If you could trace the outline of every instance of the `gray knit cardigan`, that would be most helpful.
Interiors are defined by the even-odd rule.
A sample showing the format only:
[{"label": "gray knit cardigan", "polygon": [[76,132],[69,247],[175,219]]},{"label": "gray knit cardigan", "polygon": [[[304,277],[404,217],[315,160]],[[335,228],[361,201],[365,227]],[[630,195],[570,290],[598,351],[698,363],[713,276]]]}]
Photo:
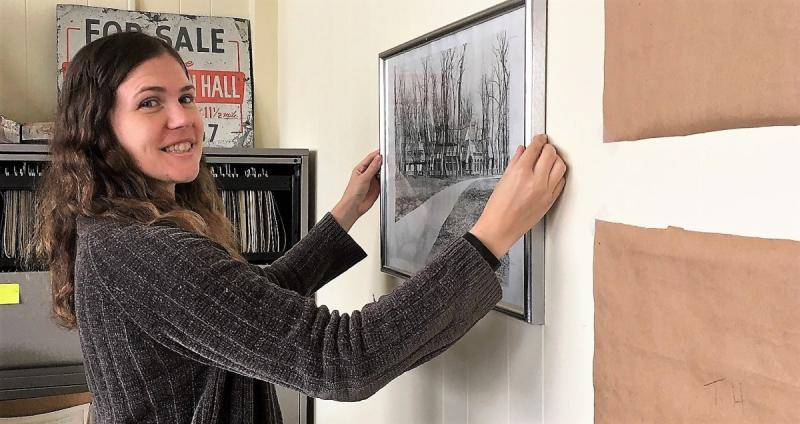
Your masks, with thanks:
[{"label": "gray knit cardigan", "polygon": [[107,219],[79,218],[75,272],[75,301],[77,320],[96,423],[281,423],[281,416],[273,384],[288,387],[317,398],[354,402],[368,397],[399,375],[427,361],[454,343],[496,304],[502,293],[494,272],[472,244],[460,237],[418,274],[387,295],[348,315],[316,304],[311,295],[323,285],[365,257],[365,253],[328,213],[301,241],[270,266],[263,268],[232,259],[219,245],[202,236],[170,226],[129,224]]}]

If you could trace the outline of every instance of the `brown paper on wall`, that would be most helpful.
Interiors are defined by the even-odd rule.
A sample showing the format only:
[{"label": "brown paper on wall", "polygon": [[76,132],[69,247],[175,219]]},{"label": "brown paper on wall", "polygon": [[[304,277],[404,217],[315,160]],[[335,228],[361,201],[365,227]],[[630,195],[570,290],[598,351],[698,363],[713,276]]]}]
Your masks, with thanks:
[{"label": "brown paper on wall", "polygon": [[734,128],[800,124],[800,55],[797,50],[800,37],[800,9],[796,0],[649,0],[645,1],[605,0],[605,75],[604,100],[604,141],[616,141],[679,135]]},{"label": "brown paper on wall", "polygon": [[596,225],[594,267],[595,324],[594,382],[596,423],[800,423],[800,243],[685,231],[678,229],[646,229],[598,221]]}]

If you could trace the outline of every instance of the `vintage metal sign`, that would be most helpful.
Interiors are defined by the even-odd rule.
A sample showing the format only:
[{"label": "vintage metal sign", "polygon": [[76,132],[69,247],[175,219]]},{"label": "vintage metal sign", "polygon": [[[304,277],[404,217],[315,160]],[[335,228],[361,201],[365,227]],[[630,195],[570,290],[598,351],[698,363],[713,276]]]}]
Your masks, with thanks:
[{"label": "vintage metal sign", "polygon": [[205,134],[205,145],[212,147],[253,147],[253,100],[250,33],[250,22],[245,19],[142,12],[73,5],[57,5],[57,38],[58,86],[60,90],[66,70],[75,53],[83,46],[101,37],[122,31],[140,31],[161,38],[175,48],[185,62],[196,89],[196,102],[206,123]]}]

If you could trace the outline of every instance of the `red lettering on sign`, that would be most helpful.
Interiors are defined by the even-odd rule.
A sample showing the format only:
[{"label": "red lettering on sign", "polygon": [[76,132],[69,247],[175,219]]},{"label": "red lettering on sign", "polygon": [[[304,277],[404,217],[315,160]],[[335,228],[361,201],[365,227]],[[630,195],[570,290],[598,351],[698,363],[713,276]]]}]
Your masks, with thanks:
[{"label": "red lettering on sign", "polygon": [[66,73],[70,63],[71,58],[70,53],[70,31],[78,31],[81,29],[77,27],[67,27],[65,33],[66,31],[66,57],[67,61],[62,63],[61,67],[62,77],[66,77]]},{"label": "red lettering on sign", "polygon": [[232,111],[228,112],[220,112],[216,114],[216,118],[219,119],[235,119],[239,117],[237,111]]},{"label": "red lettering on sign", "polygon": [[195,102],[200,103],[213,103],[242,104],[244,100],[244,84],[245,74],[241,72],[231,71],[195,70],[189,70],[189,73],[196,90]]}]

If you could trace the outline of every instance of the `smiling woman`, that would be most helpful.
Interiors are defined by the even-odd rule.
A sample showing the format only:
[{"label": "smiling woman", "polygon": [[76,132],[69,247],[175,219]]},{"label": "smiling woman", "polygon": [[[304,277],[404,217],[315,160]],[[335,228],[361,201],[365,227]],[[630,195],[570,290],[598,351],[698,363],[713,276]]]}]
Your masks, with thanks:
[{"label": "smiling woman", "polygon": [[381,187],[376,176],[383,160],[376,150],[356,164],[341,200],[298,243],[264,269],[243,261],[212,177],[202,158],[203,121],[194,102],[195,90],[179,55],[165,41],[137,32],[113,34],[88,44],[75,55],[63,83],[49,170],[40,186],[36,251],[50,268],[54,311],[65,327],[78,329],[97,423],[278,423],[282,421],[274,383],[320,398],[354,402],[370,396],[401,374],[428,361],[452,345],[496,304],[502,294],[493,269],[510,246],[545,214],[563,187],[565,166],[545,137],[538,137],[531,148],[518,150],[473,231],[450,243],[429,265],[392,293],[348,315],[314,304],[313,293],[366,256],[346,231],[375,204]]},{"label": "smiling woman", "polygon": [[195,88],[191,83],[182,62],[177,62],[173,56],[165,53],[145,61],[132,70],[117,89],[115,103],[109,115],[114,134],[122,146],[131,156],[141,171],[149,177],[164,184],[169,192],[174,193],[175,184],[191,182],[197,177],[202,149],[204,123],[194,102]]},{"label": "smiling woman", "polygon": [[229,222],[225,217],[211,174],[201,163],[203,122],[193,102],[194,89],[188,78],[188,73],[180,56],[162,40],[137,32],[117,34],[99,39],[86,46],[75,56],[62,88],[54,138],[51,144],[52,162],[39,189],[37,240],[35,248],[39,257],[48,263],[51,270],[54,313],[61,324],[69,329],[76,326],[73,273],[75,258],[76,216],[107,217],[132,222],[170,222],[174,225],[206,236],[220,244],[233,258],[240,256]]}]

